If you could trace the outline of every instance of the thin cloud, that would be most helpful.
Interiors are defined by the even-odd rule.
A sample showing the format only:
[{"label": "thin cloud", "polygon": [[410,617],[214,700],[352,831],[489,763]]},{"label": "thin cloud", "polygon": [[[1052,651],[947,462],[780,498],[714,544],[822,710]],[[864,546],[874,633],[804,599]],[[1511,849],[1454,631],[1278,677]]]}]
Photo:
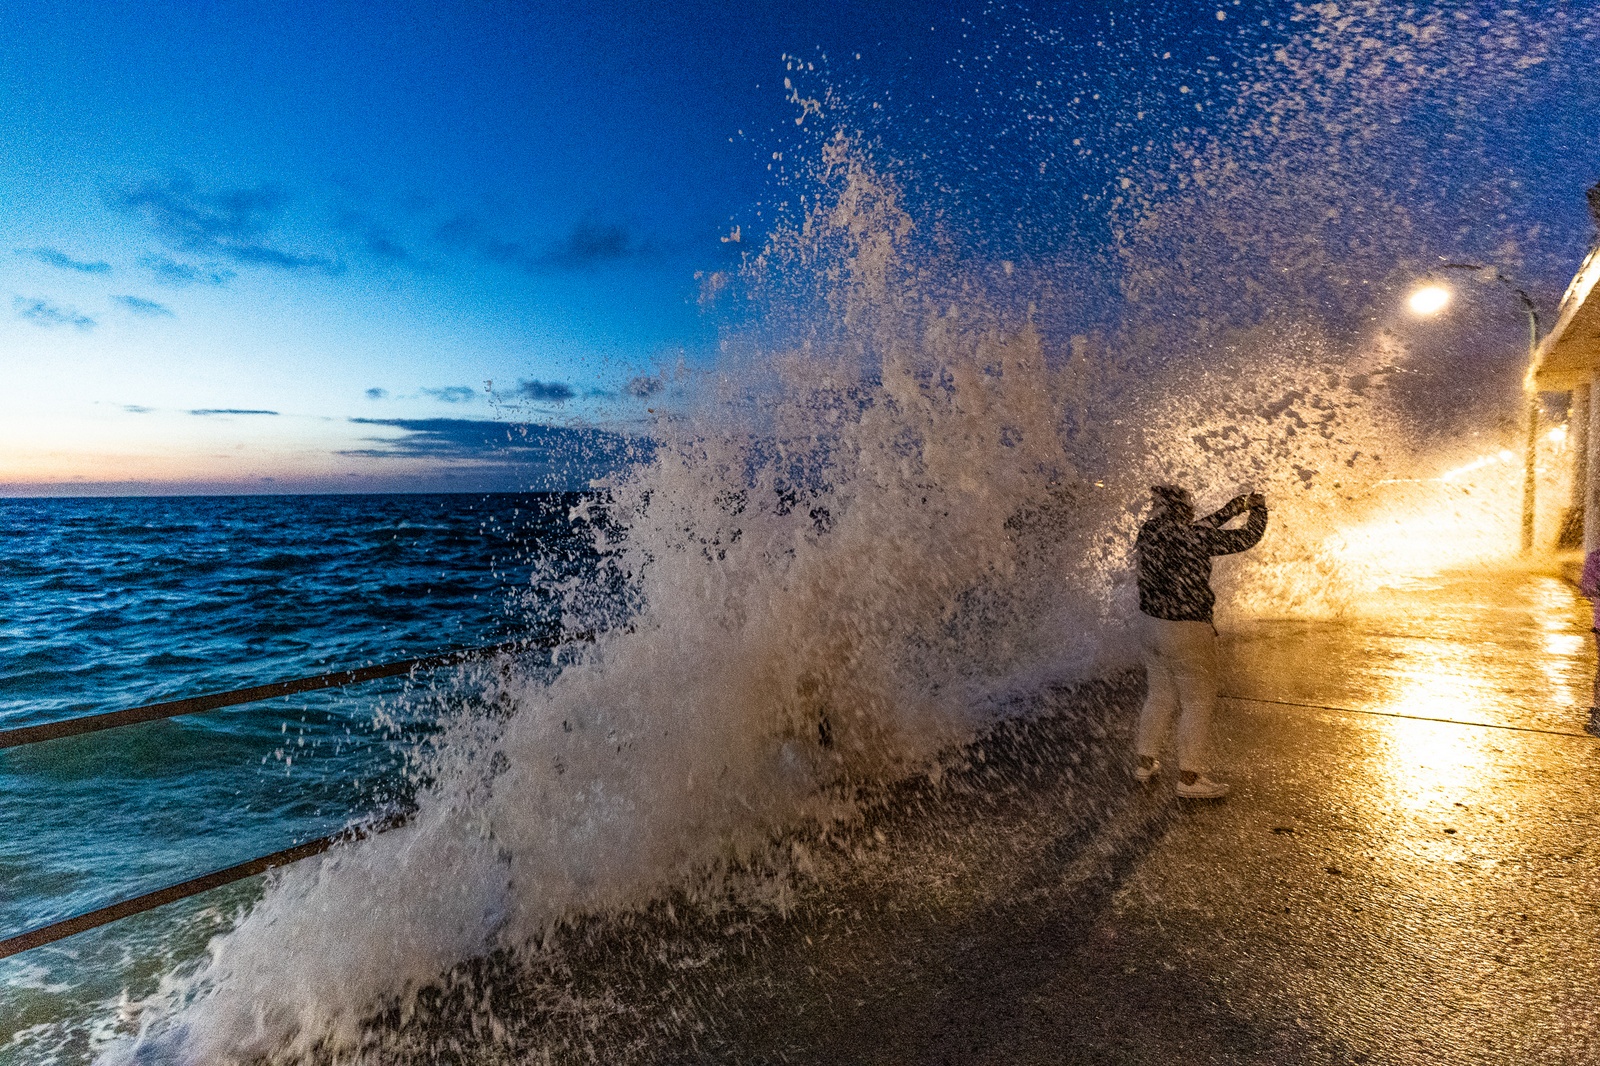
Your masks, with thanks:
[{"label": "thin cloud", "polygon": [[387,398],[389,394],[386,389],[379,387],[372,387],[365,390],[366,397],[370,400],[382,400]]},{"label": "thin cloud", "polygon": [[326,257],[288,249],[272,239],[271,231],[284,214],[289,199],[279,190],[267,187],[226,189],[214,192],[199,191],[188,180],[179,178],[163,182],[151,181],[127,191],[120,199],[120,206],[144,221],[166,244],[195,253],[215,256],[243,266],[264,266],[290,271],[312,270],[327,273],[339,273],[340,266]]},{"label": "thin cloud", "polygon": [[172,317],[174,313],[169,307],[156,301],[131,295],[113,295],[112,299],[134,314],[149,317]]},{"label": "thin cloud", "polygon": [[576,394],[570,385],[563,382],[546,382],[535,379],[528,379],[520,382],[515,391],[518,397],[533,401],[561,403],[574,398]]},{"label": "thin cloud", "polygon": [[420,419],[377,419],[356,417],[349,420],[354,424],[402,430],[404,435],[397,437],[384,436],[365,438],[378,447],[344,452],[340,454],[373,457],[421,457],[467,459],[498,455],[520,443],[516,424],[487,420],[442,418]]},{"label": "thin cloud", "polygon": [[578,221],[563,240],[547,254],[546,258],[550,265],[569,270],[581,270],[626,259],[635,254],[635,244],[627,228],[619,224],[604,224],[591,216]]},{"label": "thin cloud", "polygon": [[151,413],[154,409],[147,406],[132,404],[123,404],[122,409],[125,413],[136,414],[144,414]]},{"label": "thin cloud", "polygon": [[469,215],[458,215],[437,227],[434,238],[448,248],[473,255],[488,262],[513,268],[531,274],[586,270],[642,255],[645,246],[637,241],[626,225],[601,221],[591,214],[580,219],[564,237],[548,246],[537,248],[525,241],[505,237],[495,233],[480,219]]},{"label": "thin cloud", "polygon": [[13,298],[13,307],[17,317],[43,328],[70,326],[84,332],[93,329],[97,324],[95,319],[79,312],[73,308],[59,306],[41,298],[31,298],[18,296]]},{"label": "thin cloud", "polygon": [[192,409],[187,412],[194,416],[278,416],[280,412],[273,410],[257,409],[212,408],[208,409]]},{"label": "thin cloud", "polygon": [[108,274],[113,269],[109,263],[102,261],[89,261],[76,259],[54,248],[43,246],[27,249],[19,249],[17,254],[27,256],[47,265],[61,269],[86,274]]},{"label": "thin cloud", "polygon": [[385,259],[390,262],[408,262],[411,258],[411,251],[403,245],[392,229],[361,208],[347,203],[333,213],[333,227],[356,238],[359,247],[375,259]]},{"label": "thin cloud", "polygon": [[335,227],[356,237],[364,251],[376,258],[398,263],[408,261],[411,257],[409,250],[401,243],[390,228],[364,211],[348,206],[338,212],[334,220]]},{"label": "thin cloud", "polygon": [[203,267],[175,260],[167,256],[153,255],[141,259],[141,264],[153,273],[158,281],[172,287],[182,288],[197,284],[225,285],[238,275],[232,269]]},{"label": "thin cloud", "polygon": [[438,388],[421,388],[421,393],[444,403],[455,404],[463,403],[472,401],[476,395],[476,390],[466,386],[449,386]]},{"label": "thin cloud", "polygon": [[407,261],[410,257],[408,250],[394,239],[390,233],[380,227],[373,227],[365,233],[363,243],[365,250],[376,257],[397,262]]},{"label": "thin cloud", "polygon": [[661,391],[666,386],[663,377],[655,376],[638,376],[633,378],[626,384],[625,391],[628,395],[639,398],[647,398]]},{"label": "thin cloud", "polygon": [[491,234],[480,220],[462,214],[436,227],[434,238],[449,249],[473,255],[490,263],[508,266],[530,273],[539,272],[542,268],[540,256],[523,242],[507,239]]},{"label": "thin cloud", "polygon": [[535,453],[544,458],[562,456],[576,460],[613,463],[636,458],[651,447],[649,442],[595,429],[473,419],[438,418],[422,419],[380,419],[355,417],[348,420],[353,424],[402,431],[400,436],[376,436],[365,439],[375,447],[340,452],[344,455],[392,458],[429,458],[445,460],[508,460]]},{"label": "thin cloud", "polygon": [[364,439],[368,447],[344,451],[339,454],[378,460],[408,460],[415,478],[417,466],[433,468],[429,476],[436,478],[493,477],[503,484],[524,488],[568,490],[582,488],[635,462],[648,461],[654,449],[653,441],[593,429],[466,419],[381,419],[351,418],[350,423],[383,432]]}]

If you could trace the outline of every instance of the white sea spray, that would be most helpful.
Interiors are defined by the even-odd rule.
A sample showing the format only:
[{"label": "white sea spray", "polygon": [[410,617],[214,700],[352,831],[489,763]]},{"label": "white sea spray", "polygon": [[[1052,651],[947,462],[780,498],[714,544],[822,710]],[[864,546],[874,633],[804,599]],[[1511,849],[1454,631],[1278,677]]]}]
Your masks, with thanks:
[{"label": "white sea spray", "polygon": [[1079,475],[1060,418],[1072,377],[1047,364],[1036,332],[998,333],[949,310],[925,317],[894,306],[895,244],[912,230],[891,182],[834,139],[825,154],[828,197],[769,247],[845,245],[836,279],[844,329],[764,363],[762,399],[701,408],[693,420],[663,415],[653,461],[603,489],[614,532],[601,545],[628,584],[635,611],[554,675],[507,682],[498,694],[514,708],[501,729],[466,721],[444,739],[411,825],[287,872],[198,969],[171,987],[176,1014],[151,1013],[146,1045],[186,1061],[214,1062],[357,1050],[364,1017],[386,1002],[402,1001],[464,957],[535,942],[565,917],[637,906],[668,888],[692,883],[762,849],[783,830],[849,815],[849,785],[900,778],[991,720],[1010,691],[1091,672],[1115,612],[1095,534],[1121,509]]}]

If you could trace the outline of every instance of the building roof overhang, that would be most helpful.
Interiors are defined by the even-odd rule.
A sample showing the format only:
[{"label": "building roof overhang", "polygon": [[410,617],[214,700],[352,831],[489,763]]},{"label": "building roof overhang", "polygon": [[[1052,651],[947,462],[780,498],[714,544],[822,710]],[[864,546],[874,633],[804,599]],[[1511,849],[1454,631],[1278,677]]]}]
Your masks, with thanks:
[{"label": "building roof overhang", "polygon": [[1569,391],[1575,386],[1589,383],[1600,368],[1600,296],[1590,299],[1600,278],[1600,244],[1589,253],[1564,295],[1559,308],[1555,325],[1539,346],[1535,370],[1535,386],[1542,391]]}]

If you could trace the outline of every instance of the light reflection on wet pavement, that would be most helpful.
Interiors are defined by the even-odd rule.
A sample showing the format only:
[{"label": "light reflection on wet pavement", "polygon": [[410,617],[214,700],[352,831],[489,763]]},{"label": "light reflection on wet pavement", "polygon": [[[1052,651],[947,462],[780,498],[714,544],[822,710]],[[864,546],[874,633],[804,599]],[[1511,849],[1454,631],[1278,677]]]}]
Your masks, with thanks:
[{"label": "light reflection on wet pavement", "polygon": [[[1226,690],[1236,695],[1351,709],[1354,713],[1233,700],[1219,714],[1219,755],[1237,791],[1225,804],[1176,806],[1162,789],[1105,812],[1105,821],[1074,847],[1106,852],[1101,892],[1084,891],[1071,872],[1030,902],[1020,890],[1028,875],[1007,886],[1014,899],[993,905],[941,997],[904,997],[920,1033],[873,1010],[861,1021],[902,1035],[899,1053],[881,1038],[835,1043],[813,1061],[1320,1063],[1600,1062],[1600,755],[1600,742],[1583,735],[1594,659],[1586,603],[1557,576],[1472,572],[1398,588],[1362,616],[1339,623],[1257,623],[1225,638]],[[1519,730],[1387,717],[1446,718]],[[1032,859],[1036,874],[1048,866],[1048,845]],[[1004,882],[1007,864],[993,863],[988,873]]]},{"label": "light reflection on wet pavement", "polygon": [[[1223,746],[1240,790],[1228,805],[1184,819],[1120,891],[1116,912],[1133,923],[1160,922],[1269,1014],[1292,1017],[1306,1039],[1294,1043],[1314,1061],[1421,1062],[1600,1062],[1600,854],[1591,848],[1600,819],[1600,742],[1584,735],[1593,666],[1587,605],[1566,583],[1550,575],[1455,575],[1402,590],[1366,615],[1339,625],[1256,625],[1226,642],[1232,692],[1375,713],[1343,713],[1238,701],[1224,718]],[[1514,727],[1488,728],[1387,716],[1408,715]]]},{"label": "light reflection on wet pavement", "polygon": [[1338,622],[1256,622],[1226,637],[1229,677],[1223,687],[1233,695],[1567,732],[1581,732],[1590,702],[1593,655],[1587,605],[1565,581],[1555,575],[1480,572],[1411,582],[1387,591],[1362,613]]}]

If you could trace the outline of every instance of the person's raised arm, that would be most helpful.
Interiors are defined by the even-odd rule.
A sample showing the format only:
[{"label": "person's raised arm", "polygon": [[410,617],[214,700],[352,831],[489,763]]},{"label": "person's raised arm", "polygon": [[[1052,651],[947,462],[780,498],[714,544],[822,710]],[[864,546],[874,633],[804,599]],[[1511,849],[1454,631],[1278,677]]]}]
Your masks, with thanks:
[{"label": "person's raised arm", "polygon": [[1267,524],[1267,511],[1263,496],[1257,492],[1238,497],[1214,515],[1203,521],[1207,522],[1237,506],[1226,518],[1222,518],[1224,522],[1247,509],[1250,514],[1243,526],[1236,530],[1215,529],[1207,534],[1207,549],[1210,555],[1224,555],[1245,551],[1258,543],[1264,534]]},{"label": "person's raised arm", "polygon": [[1195,524],[1215,528],[1219,528],[1234,518],[1246,512],[1249,508],[1248,500],[1252,497],[1245,495],[1241,495],[1232,499],[1217,511],[1212,514],[1196,520]]}]

